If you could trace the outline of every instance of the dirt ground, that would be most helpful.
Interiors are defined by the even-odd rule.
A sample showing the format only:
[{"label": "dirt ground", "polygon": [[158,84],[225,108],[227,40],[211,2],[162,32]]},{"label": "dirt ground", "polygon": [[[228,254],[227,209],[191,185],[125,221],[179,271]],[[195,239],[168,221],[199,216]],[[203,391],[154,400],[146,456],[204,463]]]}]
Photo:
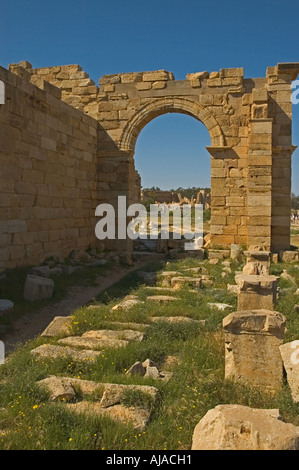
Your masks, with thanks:
[{"label": "dirt ground", "polygon": [[118,281],[127,274],[144,266],[158,257],[162,255],[153,254],[153,256],[147,256],[135,262],[133,268],[116,267],[106,272],[105,277],[100,275],[97,281],[97,285],[92,287],[83,287],[77,286],[70,289],[66,297],[60,301],[54,304],[46,306],[37,313],[32,314],[28,314],[15,321],[13,327],[13,331],[2,338],[5,344],[6,354],[14,350],[18,343],[24,343],[34,338],[42,333],[55,316],[68,316],[76,309],[86,304],[106,289]]}]

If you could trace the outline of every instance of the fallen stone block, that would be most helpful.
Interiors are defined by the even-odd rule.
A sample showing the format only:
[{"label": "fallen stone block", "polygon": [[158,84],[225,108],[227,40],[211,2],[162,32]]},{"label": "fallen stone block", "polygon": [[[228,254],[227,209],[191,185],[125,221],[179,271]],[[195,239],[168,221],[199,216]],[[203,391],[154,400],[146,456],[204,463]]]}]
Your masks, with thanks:
[{"label": "fallen stone block", "polygon": [[142,304],[144,304],[144,302],[137,299],[125,299],[111,308],[112,311],[121,310],[126,310],[126,311],[137,305]]},{"label": "fallen stone block", "polygon": [[11,312],[14,307],[14,302],[10,301],[12,300],[4,299],[0,299],[0,317],[5,315]]},{"label": "fallen stone block", "polygon": [[77,403],[71,404],[70,403],[66,404],[67,409],[78,414],[82,414],[94,417],[95,416],[106,416],[115,421],[120,421],[124,423],[132,424],[135,429],[142,431],[146,428],[150,418],[151,412],[142,408],[134,407],[126,407],[123,405],[115,405],[108,408],[103,408],[99,402],[82,401]]},{"label": "fallen stone block", "polygon": [[93,350],[100,350],[108,348],[115,348],[124,347],[128,345],[128,341],[117,339],[98,339],[94,337],[89,337],[69,336],[71,337],[64,338],[58,341],[58,343],[67,346],[78,348],[85,348]]},{"label": "fallen stone block", "polygon": [[70,401],[74,399],[76,395],[70,381],[63,378],[58,377],[54,376],[51,376],[36,383],[38,386],[46,389],[50,394],[50,401]]},{"label": "fallen stone block", "polygon": [[33,275],[28,274],[26,278],[23,295],[24,299],[30,301],[34,301],[48,299],[53,296],[54,288],[54,282],[52,279],[39,276]]},{"label": "fallen stone block", "polygon": [[161,303],[170,302],[180,300],[179,298],[175,297],[173,297],[165,295],[157,295],[155,296],[148,296],[146,300],[153,301]]},{"label": "fallen stone block", "polygon": [[44,266],[34,267],[30,269],[29,274],[43,277],[48,278],[50,273],[50,270],[48,265],[46,265]]},{"label": "fallen stone block", "polygon": [[202,287],[201,286],[201,278],[197,278],[178,276],[180,277],[173,277],[170,281],[171,287],[175,289],[180,289],[187,285],[190,286],[198,288]]},{"label": "fallen stone block", "polygon": [[146,369],[141,362],[135,362],[126,373],[126,375],[131,375],[129,376],[138,375],[144,376]]},{"label": "fallen stone block", "polygon": [[134,330],[130,330],[126,329],[128,330],[92,330],[85,332],[82,336],[82,337],[87,338],[95,338],[103,340],[107,340],[113,339],[131,341],[142,341],[144,338],[144,333]]},{"label": "fallen stone block", "polygon": [[197,425],[194,430],[192,441],[192,450],[299,450],[299,428],[292,424],[286,423],[276,418],[277,412],[272,410],[254,409],[246,406],[236,405],[219,405],[207,413]]},{"label": "fallen stone block", "polygon": [[160,379],[159,378],[160,376],[158,368],[153,366],[148,366],[147,368],[146,366],[146,371],[144,377],[146,378],[150,378],[154,380]]},{"label": "fallen stone block", "polygon": [[280,347],[280,351],[283,362],[284,368],[287,374],[287,380],[292,393],[292,397],[295,403],[299,403],[299,339],[282,345]]},{"label": "fallen stone block", "polygon": [[183,316],[171,316],[167,317],[163,316],[158,316],[160,317],[151,317],[151,321],[155,323],[155,322],[159,322],[178,323],[182,322],[189,323],[196,323],[200,325],[205,326],[206,322],[206,320],[197,320],[189,317]]},{"label": "fallen stone block", "polygon": [[58,316],[53,319],[53,320],[41,334],[41,336],[52,337],[61,335],[65,336],[69,336],[72,334],[71,325],[72,321],[72,317],[70,316],[62,317],[64,316]]},{"label": "fallen stone block", "polygon": [[230,257],[230,250],[215,250],[209,249],[208,252],[208,256],[209,260],[213,259],[222,260]]},{"label": "fallen stone block", "polygon": [[109,322],[110,325],[113,325],[117,327],[121,327],[129,329],[145,331],[150,325],[149,324],[145,324],[130,322]]},{"label": "fallen stone block", "polygon": [[279,253],[279,257],[282,262],[289,263],[298,262],[299,260],[299,251],[280,251]]},{"label": "fallen stone block", "polygon": [[99,351],[89,350],[76,350],[69,347],[58,346],[56,345],[44,344],[32,350],[30,353],[38,359],[48,359],[67,358],[71,358],[72,360],[80,362],[80,361],[93,362],[95,361],[98,355],[103,354]]}]

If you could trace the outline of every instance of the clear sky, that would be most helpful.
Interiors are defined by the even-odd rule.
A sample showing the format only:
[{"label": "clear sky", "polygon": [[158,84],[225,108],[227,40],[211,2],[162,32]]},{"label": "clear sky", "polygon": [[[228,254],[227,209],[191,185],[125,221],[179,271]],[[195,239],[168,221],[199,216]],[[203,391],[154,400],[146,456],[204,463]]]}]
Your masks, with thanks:
[{"label": "clear sky", "polygon": [[[7,67],[9,63],[27,60],[37,67],[79,63],[97,84],[100,76],[114,73],[163,69],[173,72],[176,79],[184,79],[187,73],[205,70],[212,71],[228,67],[244,67],[245,77],[264,77],[266,72],[266,67],[281,62],[299,61],[298,32],[299,2],[287,0],[252,0],[248,2],[237,0],[187,0],[113,0],[52,0],[48,1],[0,0],[0,65]],[[178,114],[157,117],[143,129],[137,142],[135,159],[137,168],[141,174],[144,186],[159,186],[164,189],[180,186],[209,186],[210,171],[209,156],[204,148],[211,143],[204,125],[192,118]],[[299,148],[293,155],[293,191],[299,195]],[[299,145],[299,104],[293,106],[293,143]]]}]

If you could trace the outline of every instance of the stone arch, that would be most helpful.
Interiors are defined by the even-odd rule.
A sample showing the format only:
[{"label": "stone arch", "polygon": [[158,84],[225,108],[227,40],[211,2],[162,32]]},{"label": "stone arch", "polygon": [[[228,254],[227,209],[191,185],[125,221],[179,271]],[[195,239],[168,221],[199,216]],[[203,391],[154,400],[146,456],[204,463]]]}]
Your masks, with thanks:
[{"label": "stone arch", "polygon": [[137,139],[142,129],[154,118],[167,113],[179,113],[186,114],[202,122],[208,130],[210,135],[212,147],[220,147],[224,146],[224,137],[220,127],[217,121],[211,112],[196,102],[184,98],[175,97],[163,98],[156,99],[146,104],[137,111],[127,123],[124,128],[118,144],[121,151],[129,152],[133,156]]}]

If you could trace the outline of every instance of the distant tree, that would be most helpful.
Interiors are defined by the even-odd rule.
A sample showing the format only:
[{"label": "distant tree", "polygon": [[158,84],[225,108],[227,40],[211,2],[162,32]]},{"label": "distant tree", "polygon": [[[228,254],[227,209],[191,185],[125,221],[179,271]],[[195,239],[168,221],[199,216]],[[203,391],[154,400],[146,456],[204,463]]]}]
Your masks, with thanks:
[{"label": "distant tree", "polygon": [[295,210],[299,210],[299,196],[297,196],[293,193],[292,192],[291,199],[291,208]]}]

